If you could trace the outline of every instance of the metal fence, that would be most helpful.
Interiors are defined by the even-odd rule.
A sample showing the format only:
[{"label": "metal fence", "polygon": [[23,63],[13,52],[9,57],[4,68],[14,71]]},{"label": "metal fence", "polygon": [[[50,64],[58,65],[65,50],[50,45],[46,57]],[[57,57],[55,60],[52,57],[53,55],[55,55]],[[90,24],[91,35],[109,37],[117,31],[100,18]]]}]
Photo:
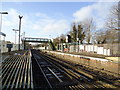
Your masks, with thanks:
[{"label": "metal fence", "polygon": [[110,56],[120,56],[120,49],[119,51],[120,47],[120,43],[106,44],[94,44],[90,45],[82,44],[78,45],[74,44],[75,45],[71,44],[66,43],[62,44],[59,44],[58,47],[59,47],[58,50],[61,51],[66,51],[66,48],[68,48],[68,52],[87,52],[99,54]]}]

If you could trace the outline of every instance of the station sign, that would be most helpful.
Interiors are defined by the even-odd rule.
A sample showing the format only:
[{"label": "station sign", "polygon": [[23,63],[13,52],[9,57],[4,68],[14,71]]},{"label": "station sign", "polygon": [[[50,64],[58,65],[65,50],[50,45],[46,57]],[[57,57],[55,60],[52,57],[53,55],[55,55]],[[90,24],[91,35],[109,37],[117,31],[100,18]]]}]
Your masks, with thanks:
[{"label": "station sign", "polygon": [[0,32],[0,35],[4,36],[5,38],[6,36],[6,34],[2,32]]},{"label": "station sign", "polygon": [[7,44],[7,48],[13,48],[13,44]]}]

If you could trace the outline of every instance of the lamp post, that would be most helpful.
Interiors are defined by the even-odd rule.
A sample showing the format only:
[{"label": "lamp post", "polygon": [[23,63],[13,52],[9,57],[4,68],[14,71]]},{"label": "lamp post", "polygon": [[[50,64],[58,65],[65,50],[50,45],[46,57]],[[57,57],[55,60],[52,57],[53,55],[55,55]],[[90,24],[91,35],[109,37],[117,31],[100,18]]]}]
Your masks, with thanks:
[{"label": "lamp post", "polygon": [[[0,33],[1,33],[0,38],[1,45],[0,49],[1,47],[0,54],[1,54],[0,57],[0,68],[2,65],[1,66],[2,63],[2,42],[1,35],[3,35],[4,36],[4,40],[5,40],[5,36],[7,36],[3,33],[1,31],[2,29],[2,14],[8,14],[8,12],[0,12],[1,16],[0,23]],[[2,74],[2,68],[0,71],[0,74]],[[2,87],[2,84],[0,84],[0,87]],[[0,79],[2,80],[1,77]]]},{"label": "lamp post", "polygon": [[21,20],[23,16],[20,16],[19,14],[19,20],[20,18],[19,25],[19,44],[18,49],[20,52],[20,37],[21,25]]},{"label": "lamp post", "polygon": [[15,33],[15,51],[16,49],[16,37],[17,31],[18,31],[20,30],[13,29],[13,30]]},{"label": "lamp post", "polygon": [[25,37],[25,32],[22,33],[23,37],[24,39]]},{"label": "lamp post", "polygon": [[[2,14],[8,14],[8,12],[0,12],[1,16],[0,23],[0,32],[3,33],[1,32],[2,28]],[[2,58],[2,44],[1,35],[0,35],[1,47],[0,54],[1,52],[1,60]],[[3,34],[3,36],[4,36],[4,35]],[[6,35],[5,34],[5,36],[6,36]]]},{"label": "lamp post", "polygon": [[[77,39],[76,47],[78,50],[76,50],[77,54],[79,51],[79,32],[77,29],[77,34],[76,41]],[[78,48],[77,46],[78,44]]]},{"label": "lamp post", "polygon": [[22,35],[22,42],[23,48],[25,51],[25,40],[24,42],[25,36],[25,32],[23,32]]},{"label": "lamp post", "polygon": [[0,23],[0,31],[1,33],[2,25],[2,14],[8,14],[8,12],[0,12],[1,16]]},{"label": "lamp post", "polygon": [[8,12],[0,12],[0,14],[8,14]]},{"label": "lamp post", "polygon": [[[1,40],[1,51],[3,50],[3,53],[4,53],[4,47],[2,47],[3,44],[5,46],[4,44],[5,44],[5,37],[6,37],[6,34],[2,32],[0,32],[0,36],[2,35],[4,38],[2,43],[2,40]],[[4,42],[4,44],[3,43]],[[2,52],[1,52],[2,53]]]}]

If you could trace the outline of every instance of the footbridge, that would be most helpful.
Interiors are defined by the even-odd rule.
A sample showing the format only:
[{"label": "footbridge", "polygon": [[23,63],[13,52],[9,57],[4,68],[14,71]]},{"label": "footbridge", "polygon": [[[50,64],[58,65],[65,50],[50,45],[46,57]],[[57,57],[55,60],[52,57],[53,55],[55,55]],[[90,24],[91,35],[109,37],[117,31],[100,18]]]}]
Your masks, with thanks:
[{"label": "footbridge", "polygon": [[24,44],[24,50],[26,46],[26,42],[31,42],[44,43],[49,43],[50,46],[52,50],[55,50],[55,47],[52,41],[50,40],[52,39],[44,38],[35,38],[29,37],[26,37],[22,38],[22,40]]}]

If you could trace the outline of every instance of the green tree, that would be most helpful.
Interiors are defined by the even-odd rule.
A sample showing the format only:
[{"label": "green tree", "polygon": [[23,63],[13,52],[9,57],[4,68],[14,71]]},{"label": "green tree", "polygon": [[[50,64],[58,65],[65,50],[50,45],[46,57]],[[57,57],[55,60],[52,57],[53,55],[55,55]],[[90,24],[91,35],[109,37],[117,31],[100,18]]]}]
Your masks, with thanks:
[{"label": "green tree", "polygon": [[72,40],[72,42],[76,42],[77,40],[77,29],[75,23],[74,24],[72,27],[72,30],[69,32]]},{"label": "green tree", "polygon": [[83,31],[83,29],[81,25],[78,25],[78,37],[82,45],[83,43],[83,41],[85,37],[85,31]]}]

